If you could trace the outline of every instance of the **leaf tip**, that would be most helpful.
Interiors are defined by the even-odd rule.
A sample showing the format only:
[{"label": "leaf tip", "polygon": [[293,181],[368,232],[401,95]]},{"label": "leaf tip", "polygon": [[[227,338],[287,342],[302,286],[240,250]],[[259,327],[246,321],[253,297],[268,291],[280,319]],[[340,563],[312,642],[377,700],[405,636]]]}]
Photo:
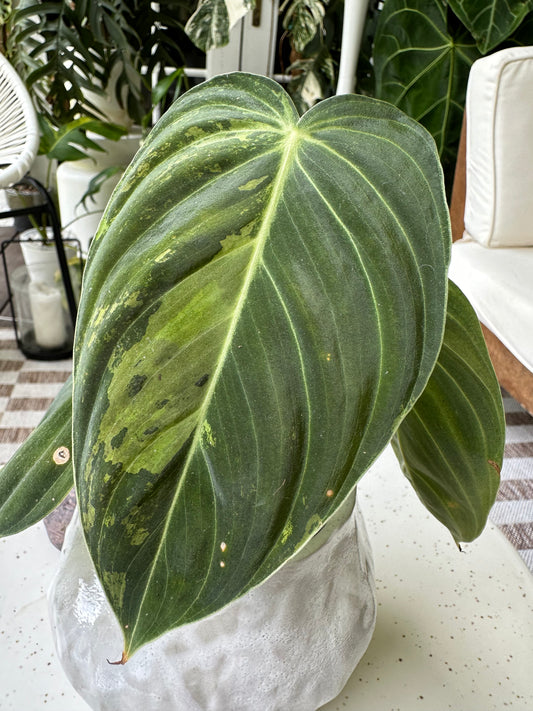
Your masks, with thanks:
[{"label": "leaf tip", "polygon": [[128,660],[128,657],[125,650],[122,653],[121,659],[117,661],[111,662],[108,658],[107,660],[108,664],[113,665],[125,665]]},{"label": "leaf tip", "polygon": [[487,462],[496,472],[499,477],[500,477],[501,473],[501,468],[498,464],[498,463],[493,460],[489,459]]}]

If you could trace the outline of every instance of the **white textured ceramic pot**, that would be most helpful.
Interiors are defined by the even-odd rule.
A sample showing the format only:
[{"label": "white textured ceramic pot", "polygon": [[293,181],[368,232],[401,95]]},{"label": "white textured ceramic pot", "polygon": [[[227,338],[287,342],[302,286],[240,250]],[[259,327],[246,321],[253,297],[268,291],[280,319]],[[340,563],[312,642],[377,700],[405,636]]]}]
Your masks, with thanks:
[{"label": "white textured ceramic pot", "polygon": [[375,595],[372,560],[365,528],[358,508],[351,501],[348,518],[322,533],[296,557],[259,586],[209,618],[170,632],[140,650],[123,666],[112,666],[105,660],[120,658],[122,646],[120,630],[99,583],[87,552],[77,516],[68,528],[60,567],[49,594],[52,621],[59,658],[72,684],[94,711],[313,711],[339,694],[370,642],[375,622]]}]

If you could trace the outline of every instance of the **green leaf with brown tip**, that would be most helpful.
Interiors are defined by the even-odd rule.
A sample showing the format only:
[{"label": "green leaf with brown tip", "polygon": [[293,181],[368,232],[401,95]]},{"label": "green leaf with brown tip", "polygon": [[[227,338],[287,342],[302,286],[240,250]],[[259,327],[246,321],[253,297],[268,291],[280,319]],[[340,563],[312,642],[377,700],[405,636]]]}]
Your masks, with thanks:
[{"label": "green leaf with brown tip", "polygon": [[471,306],[458,287],[450,282],[447,320],[443,345],[434,371],[424,391],[399,428],[394,440],[394,448],[406,475],[424,504],[450,531],[457,542],[473,540],[482,532],[495,499],[499,484],[505,435],[505,423],[499,385],[493,370],[478,320]]}]

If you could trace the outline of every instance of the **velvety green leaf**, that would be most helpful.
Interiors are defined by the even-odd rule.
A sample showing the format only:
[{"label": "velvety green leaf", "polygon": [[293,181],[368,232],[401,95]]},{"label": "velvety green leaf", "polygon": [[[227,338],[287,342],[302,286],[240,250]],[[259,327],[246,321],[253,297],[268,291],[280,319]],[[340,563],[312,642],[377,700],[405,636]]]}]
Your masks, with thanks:
[{"label": "velvety green leaf", "polygon": [[440,167],[432,139],[424,129],[390,105],[360,96],[339,96],[320,103],[300,120],[286,93],[270,79],[236,73],[216,78],[191,90],[172,105],[142,147],[113,194],[90,251],[78,319],[73,406],[76,485],[86,540],[98,573],[126,637],[126,656],[167,630],[214,612],[265,579],[305,544],[345,500],[425,386],[440,349],[444,326],[450,235]]},{"label": "velvety green leaf", "polygon": [[374,47],[374,63],[377,97],[393,103],[425,126],[434,137],[445,169],[450,165],[455,165],[455,157],[461,129],[468,75],[472,62],[480,56],[475,43],[465,30],[452,35],[448,27],[445,3],[433,0],[388,0],[379,17]]},{"label": "velvety green leaf", "polygon": [[239,0],[232,2],[225,0],[199,0],[197,9],[189,19],[185,28],[187,34],[196,46],[205,51],[226,45],[229,41],[229,33],[234,24],[255,6],[255,0]]},{"label": "velvety green leaf", "polygon": [[[40,425],[18,449],[16,453],[4,467],[0,469],[0,536],[10,535],[18,532],[37,522],[54,510],[70,491],[73,485],[73,469],[70,454],[71,450],[72,408],[72,379],[69,378],[54,401]],[[54,454],[60,447],[65,450],[55,458],[59,463],[54,462]]]},{"label": "velvety green leaf", "polygon": [[499,484],[505,435],[505,425],[500,389],[490,361],[479,323],[473,309],[458,287],[450,283],[447,320],[443,345],[434,371],[423,393],[400,426],[394,441],[395,450],[406,474],[423,503],[451,532],[456,541],[471,541],[482,532],[495,499]]},{"label": "velvety green leaf", "polygon": [[457,16],[464,24],[475,38],[481,53],[485,54],[507,39],[519,26],[526,16],[533,8],[533,0],[449,0],[449,5]]}]

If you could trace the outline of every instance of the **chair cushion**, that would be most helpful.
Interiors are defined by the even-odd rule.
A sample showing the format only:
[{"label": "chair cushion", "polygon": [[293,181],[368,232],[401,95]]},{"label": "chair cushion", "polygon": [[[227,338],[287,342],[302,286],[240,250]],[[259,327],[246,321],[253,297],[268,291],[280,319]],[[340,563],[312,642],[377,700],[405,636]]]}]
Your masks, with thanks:
[{"label": "chair cushion", "polygon": [[465,294],[474,308],[478,317],[499,339],[529,370],[533,371],[533,330],[530,326],[533,322],[533,249],[525,247],[519,248],[486,249],[467,235],[452,245],[452,256],[449,276]]},{"label": "chair cushion", "polygon": [[465,214],[466,231],[479,243],[492,247],[533,246],[533,46],[505,49],[478,60],[472,65],[467,92],[467,184]]}]

